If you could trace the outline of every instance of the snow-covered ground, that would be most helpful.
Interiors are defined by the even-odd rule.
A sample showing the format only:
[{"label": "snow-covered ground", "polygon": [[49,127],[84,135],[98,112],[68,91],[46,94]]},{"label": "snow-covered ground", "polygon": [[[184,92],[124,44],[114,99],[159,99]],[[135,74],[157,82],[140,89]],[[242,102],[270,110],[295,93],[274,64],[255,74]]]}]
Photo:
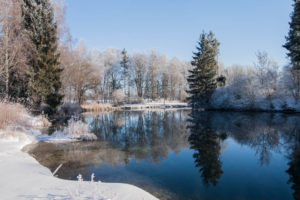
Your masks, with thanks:
[{"label": "snow-covered ground", "polygon": [[163,108],[161,109],[168,108],[179,108],[188,107],[188,104],[183,102],[175,101],[167,101],[159,100],[157,101],[147,102],[139,104],[126,104],[120,107],[123,109],[140,109]]},{"label": "snow-covered ground", "polygon": [[[147,200],[158,199],[140,188],[128,184],[116,183],[110,183],[94,182],[90,180],[74,181],[64,180],[54,177],[49,169],[39,164],[35,159],[21,150],[27,145],[34,142],[37,142],[37,138],[43,138],[38,130],[34,130],[21,128],[17,128],[0,132],[0,138],[0,199],[6,200],[31,199],[54,199],[59,200],[80,199],[98,200],[102,199],[131,200],[138,200],[142,199]],[[36,120],[38,126],[38,121],[34,117],[32,121]]]}]

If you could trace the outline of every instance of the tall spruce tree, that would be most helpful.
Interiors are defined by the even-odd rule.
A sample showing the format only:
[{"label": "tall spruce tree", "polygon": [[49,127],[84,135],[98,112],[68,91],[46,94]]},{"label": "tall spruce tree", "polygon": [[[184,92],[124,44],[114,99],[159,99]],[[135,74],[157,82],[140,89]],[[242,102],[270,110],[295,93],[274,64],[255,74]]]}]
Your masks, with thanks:
[{"label": "tall spruce tree", "polygon": [[120,63],[122,70],[123,89],[125,94],[127,95],[128,100],[129,102],[130,94],[130,88],[129,88],[130,86],[129,81],[130,83],[129,78],[129,57],[128,57],[126,49],[124,48],[121,53],[122,55],[122,59]]},{"label": "tall spruce tree", "polygon": [[290,28],[287,38],[286,36],[286,41],[285,45],[283,45],[288,51],[287,56],[290,58],[291,70],[292,79],[294,88],[293,89],[293,95],[295,99],[296,103],[300,98],[300,0],[294,0],[294,10],[291,16]]},{"label": "tall spruce tree", "polygon": [[210,99],[212,94],[217,87],[216,77],[217,73],[218,66],[217,59],[219,43],[215,38],[213,31],[208,34],[204,32],[200,35],[200,39],[196,48],[198,52],[194,52],[193,60],[191,63],[193,69],[189,71],[190,75],[188,76],[189,90],[187,91],[191,96],[187,98],[190,104],[193,108],[208,108],[210,103]]},{"label": "tall spruce tree", "polygon": [[28,33],[32,43],[35,55],[31,58],[29,64],[31,68],[29,87],[31,99],[33,106],[38,109],[42,103],[47,104],[51,109],[51,111],[55,111],[56,107],[60,104],[63,96],[60,92],[61,84],[60,77],[62,70],[59,65],[59,55],[57,52],[58,43],[57,30],[57,25],[54,19],[54,12],[49,0],[23,0],[24,2],[23,10],[24,26]]},{"label": "tall spruce tree", "polygon": [[291,16],[290,29],[287,37],[286,38],[287,41],[285,45],[284,46],[288,51],[288,53],[287,54],[290,59],[292,66],[294,70],[300,70],[300,0],[294,0],[294,6],[293,4],[294,10]]}]

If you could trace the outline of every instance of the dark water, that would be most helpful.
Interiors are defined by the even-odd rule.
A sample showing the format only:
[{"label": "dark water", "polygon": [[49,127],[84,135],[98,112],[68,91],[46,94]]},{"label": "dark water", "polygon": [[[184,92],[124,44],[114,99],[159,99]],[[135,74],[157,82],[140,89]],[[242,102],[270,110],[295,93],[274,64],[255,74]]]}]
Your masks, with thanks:
[{"label": "dark water", "polygon": [[58,173],[59,177],[65,179],[75,179],[78,174],[82,174],[85,180],[89,180],[92,173],[95,173],[96,179],[106,182],[120,182],[133,184],[142,188],[162,199],[268,199],[300,199],[300,115],[270,114],[266,113],[260,114],[230,113],[214,112],[189,113],[190,111],[179,110],[162,112],[156,111],[125,111],[108,113],[96,116],[85,116],[85,121],[90,122],[92,131],[98,136],[99,141],[93,142],[78,142],[66,144],[51,144],[41,142],[33,146],[30,152],[40,163],[53,171],[61,163],[65,163]]}]

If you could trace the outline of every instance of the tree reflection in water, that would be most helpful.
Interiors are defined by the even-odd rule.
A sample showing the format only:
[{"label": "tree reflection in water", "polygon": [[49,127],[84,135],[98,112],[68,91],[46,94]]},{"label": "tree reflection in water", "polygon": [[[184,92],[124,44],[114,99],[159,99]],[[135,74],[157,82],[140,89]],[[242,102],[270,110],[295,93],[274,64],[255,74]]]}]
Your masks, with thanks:
[{"label": "tree reflection in water", "polygon": [[132,111],[128,112],[115,112],[97,116],[93,118],[91,125],[92,129],[92,132],[96,134],[100,140],[105,141],[115,148],[119,149],[124,152],[127,152],[131,157],[133,154],[136,159],[146,159],[156,163],[166,158],[171,151],[179,152],[183,148],[188,147],[188,143],[187,139],[190,134],[186,128],[185,121],[187,115],[187,111],[167,111],[169,112],[159,111],[154,112],[148,111]]},{"label": "tree reflection in water", "polygon": [[292,188],[294,192],[293,194],[295,199],[300,199],[300,130],[299,128],[295,128],[293,132],[287,137],[289,142],[288,143],[288,147],[290,151],[290,155],[288,156],[289,162],[288,164],[289,166],[288,170],[286,171],[290,176],[289,182],[292,186]]},{"label": "tree reflection in water", "polygon": [[[296,115],[258,113],[260,114],[218,112],[193,112],[181,111],[119,111],[93,116],[86,116],[85,120],[91,124],[92,132],[98,136],[99,141],[91,142],[80,142],[65,144],[38,143],[34,145],[30,152],[39,162],[53,170],[61,163],[65,163],[58,173],[60,178],[75,179],[79,172],[85,177],[89,178],[91,173],[91,165],[94,169],[99,169],[112,170],[107,178],[113,181],[123,181],[143,187],[148,184],[159,184],[155,188],[148,191],[155,191],[159,188],[167,188],[167,191],[177,193],[183,187],[185,194],[191,194],[189,189],[195,187],[199,189],[202,184],[197,175],[198,171],[205,186],[217,186],[227,170],[229,174],[230,169],[221,167],[232,159],[229,155],[225,160],[223,155],[226,145],[236,144],[249,153],[256,155],[258,163],[250,163],[255,173],[262,165],[266,168],[271,167],[274,172],[279,173],[272,165],[272,156],[279,156],[289,166],[285,169],[289,176],[289,183],[294,192],[294,198],[299,200],[300,192],[300,116]],[[187,174],[186,186],[181,186],[182,184],[179,179],[178,187],[169,174],[184,178]],[[122,173],[114,175],[119,172],[108,166],[118,166]],[[188,180],[201,185],[194,186],[188,185]],[[131,170],[126,171],[128,165],[131,165]],[[170,165],[176,161],[176,167]],[[152,174],[158,174],[155,180]],[[183,151],[186,152],[180,156],[176,157]],[[238,160],[235,167],[239,167]],[[143,166],[143,169],[137,167],[135,166]],[[176,189],[172,190],[171,185]],[[139,160],[142,164],[138,165]]]},{"label": "tree reflection in water", "polygon": [[220,155],[221,151],[220,142],[226,138],[226,135],[216,131],[210,126],[211,124],[210,114],[206,112],[201,112],[199,113],[191,112],[191,118],[187,121],[191,124],[187,127],[190,129],[191,133],[189,140],[191,147],[195,152],[193,155],[195,162],[196,167],[198,168],[204,183],[207,187],[211,184],[215,186],[217,185],[219,179],[223,173],[222,168],[222,164],[220,159]]},{"label": "tree reflection in water", "polygon": [[222,142],[227,138],[231,138],[241,144],[254,149],[258,158],[260,165],[269,165],[273,152],[285,154],[289,160],[288,165],[290,166],[286,172],[290,175],[289,183],[292,184],[295,199],[300,199],[300,116],[294,115],[259,113],[261,114],[214,112],[192,112],[188,120],[189,124],[188,128],[191,132],[189,139],[191,145],[191,149],[195,151],[193,155],[196,167],[198,168],[204,183],[208,186],[212,185],[216,186],[222,174],[222,162],[220,158]]}]

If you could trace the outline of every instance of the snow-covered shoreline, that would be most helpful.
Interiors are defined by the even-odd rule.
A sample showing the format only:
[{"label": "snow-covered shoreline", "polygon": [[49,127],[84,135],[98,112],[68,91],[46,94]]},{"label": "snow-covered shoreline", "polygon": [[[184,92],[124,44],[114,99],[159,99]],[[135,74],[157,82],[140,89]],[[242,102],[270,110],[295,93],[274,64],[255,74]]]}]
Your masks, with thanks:
[{"label": "snow-covered shoreline", "polygon": [[100,200],[104,199],[119,200],[147,200],[158,199],[147,192],[135,186],[121,183],[108,183],[85,181],[74,181],[64,180],[54,177],[49,169],[41,165],[31,156],[22,150],[29,144],[37,142],[38,135],[37,131],[32,131],[28,132],[24,131],[15,131],[11,136],[5,133],[1,132],[2,136],[6,134],[6,136],[0,139],[0,189],[1,199],[9,200],[20,199],[58,199],[62,200],[77,199],[95,199]]}]

